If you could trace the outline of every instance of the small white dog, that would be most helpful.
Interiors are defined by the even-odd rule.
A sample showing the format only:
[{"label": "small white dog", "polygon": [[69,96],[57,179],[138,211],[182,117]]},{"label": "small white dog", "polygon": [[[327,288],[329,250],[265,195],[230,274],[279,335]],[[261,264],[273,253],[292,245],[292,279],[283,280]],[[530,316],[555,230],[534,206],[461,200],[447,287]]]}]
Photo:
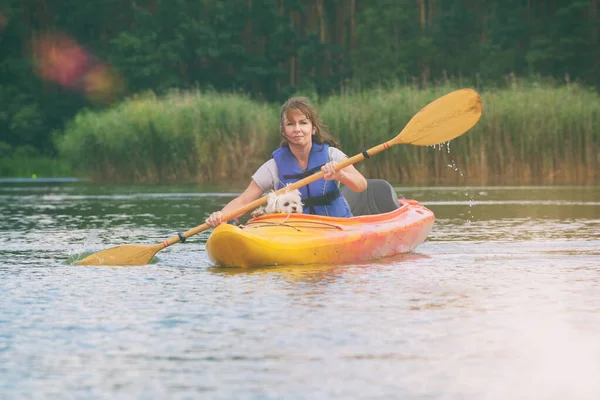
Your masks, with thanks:
[{"label": "small white dog", "polygon": [[277,213],[289,214],[296,213],[303,213],[303,208],[301,200],[300,190],[296,189],[279,195],[277,195],[273,192],[268,195],[268,199],[266,207],[260,207],[253,211],[251,214],[253,218],[266,214]]}]

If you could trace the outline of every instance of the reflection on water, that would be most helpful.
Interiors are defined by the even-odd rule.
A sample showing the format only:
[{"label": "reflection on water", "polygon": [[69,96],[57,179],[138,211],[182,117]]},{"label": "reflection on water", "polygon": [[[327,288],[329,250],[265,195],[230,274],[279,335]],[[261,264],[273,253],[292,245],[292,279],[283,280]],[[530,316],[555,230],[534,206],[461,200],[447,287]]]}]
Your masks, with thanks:
[{"label": "reflection on water", "polygon": [[399,264],[405,265],[420,260],[430,258],[429,255],[414,252],[409,254],[403,254],[373,262],[357,263],[349,265],[330,265],[326,264],[308,265],[294,265],[272,266],[242,268],[211,266],[206,270],[209,272],[225,276],[246,275],[265,275],[288,281],[311,283],[328,282],[343,277],[348,274],[356,273],[366,269],[370,271],[374,270],[374,265],[380,267],[388,265],[396,266]]},{"label": "reflection on water", "polygon": [[600,273],[600,187],[397,188],[406,197],[420,200],[436,213],[436,223],[428,240],[413,253],[376,262],[345,265],[287,266],[246,269],[212,267],[203,248],[209,231],[159,252],[155,264],[136,267],[75,267],[67,262],[71,256],[128,243],[154,244],[201,223],[207,214],[225,204],[235,193],[216,195],[216,188],[160,186],[128,187],[69,182],[27,184],[4,181],[0,191],[0,398],[323,398],[600,399]]}]

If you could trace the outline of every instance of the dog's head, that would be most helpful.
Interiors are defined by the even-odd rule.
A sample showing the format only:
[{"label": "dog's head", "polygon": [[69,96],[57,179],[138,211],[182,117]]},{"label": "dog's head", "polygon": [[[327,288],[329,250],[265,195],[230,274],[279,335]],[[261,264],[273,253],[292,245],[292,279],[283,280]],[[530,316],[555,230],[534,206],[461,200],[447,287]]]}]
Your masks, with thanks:
[{"label": "dog's head", "polygon": [[267,214],[268,213],[282,213],[286,214],[297,213],[302,213],[303,209],[301,199],[300,190],[296,189],[280,195],[279,196],[274,193],[269,194],[268,198],[268,202],[265,210]]}]

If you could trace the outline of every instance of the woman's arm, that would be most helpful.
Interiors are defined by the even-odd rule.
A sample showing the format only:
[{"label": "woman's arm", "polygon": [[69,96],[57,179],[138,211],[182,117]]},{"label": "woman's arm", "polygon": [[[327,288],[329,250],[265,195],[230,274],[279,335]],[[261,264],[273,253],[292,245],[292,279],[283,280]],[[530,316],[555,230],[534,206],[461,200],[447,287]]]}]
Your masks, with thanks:
[{"label": "woman's arm", "polygon": [[222,221],[222,215],[231,212],[246,205],[251,202],[261,197],[264,191],[256,184],[254,180],[251,180],[251,182],[245,191],[240,195],[234,199],[229,202],[221,211],[214,212],[207,218],[205,222],[209,225],[215,227],[227,221]]}]

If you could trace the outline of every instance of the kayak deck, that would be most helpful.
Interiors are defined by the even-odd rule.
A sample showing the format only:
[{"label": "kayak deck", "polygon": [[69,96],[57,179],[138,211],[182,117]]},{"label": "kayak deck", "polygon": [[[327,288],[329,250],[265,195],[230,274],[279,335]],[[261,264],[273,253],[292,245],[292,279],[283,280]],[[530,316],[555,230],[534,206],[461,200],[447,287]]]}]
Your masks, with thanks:
[{"label": "kayak deck", "polygon": [[431,230],[435,217],[431,211],[416,201],[401,199],[399,208],[388,213],[347,218],[340,218],[302,214],[269,214],[249,220],[247,224],[239,227],[227,224],[223,224],[215,228],[206,244],[207,251],[211,261],[217,265],[243,267],[275,265],[294,265],[332,263],[336,264],[372,260],[410,252],[424,241]]}]

